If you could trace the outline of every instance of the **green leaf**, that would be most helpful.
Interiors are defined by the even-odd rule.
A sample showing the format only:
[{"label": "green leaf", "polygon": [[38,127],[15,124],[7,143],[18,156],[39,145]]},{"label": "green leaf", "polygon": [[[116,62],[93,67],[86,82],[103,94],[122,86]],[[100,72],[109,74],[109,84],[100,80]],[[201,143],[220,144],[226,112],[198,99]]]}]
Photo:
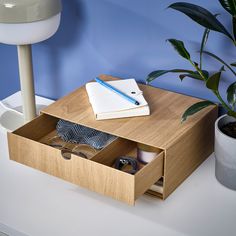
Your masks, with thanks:
[{"label": "green leaf", "polygon": [[199,24],[211,30],[219,32],[224,34],[228,37],[234,41],[233,37],[231,35],[227,30],[216,18],[213,14],[206,9],[197,5],[189,3],[183,2],[179,2],[172,4],[168,7],[174,9],[183,13]]},{"label": "green leaf", "polygon": [[220,58],[214,54],[210,52],[206,51],[203,51],[203,53],[208,55],[222,63],[224,65],[236,76],[236,72],[224,61]]},{"label": "green leaf", "polygon": [[200,56],[200,69],[202,69],[202,56],[204,48],[207,42],[210,31],[210,30],[206,28],[203,34],[202,41],[201,41]]},{"label": "green leaf", "polygon": [[[199,80],[203,80],[202,78],[197,71],[193,71],[193,72],[187,74],[183,74],[179,75],[179,77],[181,80],[181,81],[186,77],[187,77]],[[209,77],[209,73],[207,71],[203,70],[202,71],[204,75],[206,79],[207,78]]]},{"label": "green leaf", "polygon": [[209,101],[203,101],[196,103],[188,108],[184,113],[182,116],[181,122],[184,122],[189,116],[193,115],[203,109],[211,105],[216,105],[213,102]]},{"label": "green leaf", "polygon": [[233,18],[232,16],[232,20],[233,30],[234,38],[236,41],[236,16],[234,16]]},{"label": "green leaf", "polygon": [[236,104],[236,82],[233,83],[228,87],[227,92],[227,99],[229,103],[230,104],[234,107]]},{"label": "green leaf", "polygon": [[236,67],[236,62],[232,63],[229,65]]},{"label": "green leaf", "polygon": [[179,77],[181,80],[181,81],[186,77],[187,77],[199,80],[203,80],[199,74],[180,74]]},{"label": "green leaf", "polygon": [[224,9],[229,12],[232,16],[235,16],[236,14],[236,1],[234,0],[219,0],[219,1]]},{"label": "green leaf", "polygon": [[173,69],[171,70],[157,70],[152,72],[147,76],[146,81],[148,83],[149,83],[155,79],[165,74],[170,73],[183,73],[181,72],[187,73],[191,73],[194,71],[182,69]]},{"label": "green leaf", "polygon": [[196,67],[198,67],[198,63],[197,62],[193,62]]},{"label": "green leaf", "polygon": [[219,83],[221,75],[221,73],[224,69],[224,67],[222,67],[219,72],[216,73],[209,77],[206,83],[206,87],[214,91],[218,91]]},{"label": "green leaf", "polygon": [[190,55],[188,51],[186,49],[183,42],[179,40],[173,39],[168,39],[167,42],[168,40],[171,44],[180,55],[184,58],[188,60],[190,60]]}]

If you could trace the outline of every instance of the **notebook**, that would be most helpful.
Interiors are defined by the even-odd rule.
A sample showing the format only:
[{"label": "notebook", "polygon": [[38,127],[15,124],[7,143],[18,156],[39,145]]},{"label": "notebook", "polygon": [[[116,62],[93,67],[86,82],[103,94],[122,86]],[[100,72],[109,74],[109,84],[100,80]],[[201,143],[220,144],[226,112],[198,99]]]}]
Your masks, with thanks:
[{"label": "notebook", "polygon": [[100,120],[109,119],[129,117],[150,115],[150,110],[147,102],[144,97],[142,92],[139,88],[137,83],[136,83],[135,79],[124,79],[126,80],[109,81],[105,81],[117,89],[128,95],[132,97],[140,103],[140,105],[136,105],[131,103],[125,99],[96,82],[91,82],[86,84],[86,88],[88,96],[94,112],[96,120]]}]

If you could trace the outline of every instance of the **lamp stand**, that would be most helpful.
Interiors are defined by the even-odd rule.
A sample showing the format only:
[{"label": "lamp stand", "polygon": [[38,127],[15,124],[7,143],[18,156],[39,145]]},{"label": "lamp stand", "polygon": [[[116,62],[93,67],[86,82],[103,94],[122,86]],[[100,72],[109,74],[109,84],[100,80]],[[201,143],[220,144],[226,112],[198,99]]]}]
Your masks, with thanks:
[{"label": "lamp stand", "polygon": [[31,45],[18,45],[17,48],[18,54],[19,72],[21,89],[22,99],[24,117],[25,123],[29,122],[30,121],[36,117],[36,108],[35,99],[34,78],[33,73],[32,58]]}]

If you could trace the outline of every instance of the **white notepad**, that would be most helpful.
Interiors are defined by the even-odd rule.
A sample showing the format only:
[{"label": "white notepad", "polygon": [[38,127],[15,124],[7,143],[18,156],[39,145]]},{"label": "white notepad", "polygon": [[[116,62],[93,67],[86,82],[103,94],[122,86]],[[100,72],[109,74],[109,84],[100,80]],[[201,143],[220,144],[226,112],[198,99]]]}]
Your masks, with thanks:
[{"label": "white notepad", "polygon": [[127,80],[105,81],[117,89],[128,95],[136,100],[141,104],[138,106],[130,102],[96,82],[91,82],[86,84],[86,89],[88,94],[89,100],[91,104],[97,120],[109,119],[129,117],[139,116],[150,115],[150,110],[147,102],[143,96],[142,92],[139,88],[135,80],[136,79],[125,79]]}]

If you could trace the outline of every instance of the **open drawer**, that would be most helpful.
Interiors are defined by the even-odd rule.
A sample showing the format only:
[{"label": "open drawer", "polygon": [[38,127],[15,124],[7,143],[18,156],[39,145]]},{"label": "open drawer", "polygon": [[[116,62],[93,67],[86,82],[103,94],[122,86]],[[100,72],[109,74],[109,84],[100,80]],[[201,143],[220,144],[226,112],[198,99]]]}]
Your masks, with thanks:
[{"label": "open drawer", "polygon": [[137,172],[133,175],[114,168],[114,163],[117,157],[122,156],[127,156],[136,157],[137,147],[136,143],[132,141],[118,137],[103,149],[98,151],[89,159],[83,158],[72,154],[68,159],[63,158],[61,150],[44,143],[44,140],[51,136],[55,135],[55,130],[58,119],[50,115],[42,114],[37,118],[12,133],[8,133],[9,148],[10,154],[10,159],[73,183],[124,202],[133,205],[136,199],[148,190],[150,186],[163,176],[164,151],[160,153],[151,162],[145,165],[140,164]]}]

